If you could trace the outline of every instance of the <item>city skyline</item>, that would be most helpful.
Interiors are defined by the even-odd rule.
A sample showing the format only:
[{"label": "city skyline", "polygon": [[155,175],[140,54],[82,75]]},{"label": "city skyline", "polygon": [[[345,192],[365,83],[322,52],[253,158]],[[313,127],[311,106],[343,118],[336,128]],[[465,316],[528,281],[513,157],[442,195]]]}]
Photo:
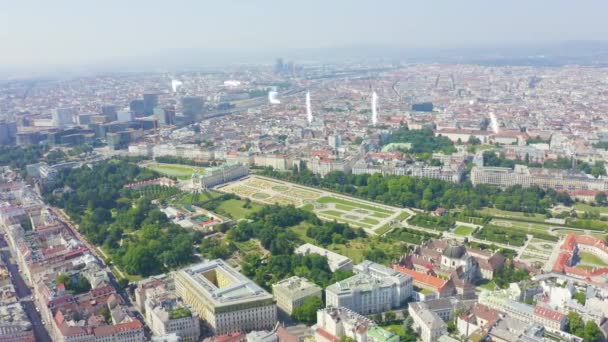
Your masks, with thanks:
[{"label": "city skyline", "polygon": [[301,5],[270,0],[251,3],[243,1],[231,1],[216,3],[204,3],[189,1],[168,4],[156,1],[131,1],[127,3],[112,1],[91,5],[69,0],[51,4],[39,1],[27,1],[0,5],[0,22],[4,27],[1,36],[5,48],[12,53],[0,55],[0,63],[4,68],[32,66],[94,65],[123,62],[142,57],[178,54],[185,49],[201,49],[218,54],[210,62],[238,53],[255,55],[265,51],[281,52],[296,49],[336,48],[354,46],[389,46],[411,48],[441,48],[545,44],[573,40],[603,40],[608,34],[608,27],[602,24],[602,14],[608,10],[608,4],[598,1],[579,3],[564,1],[509,2],[488,4],[478,0],[454,3],[447,1],[431,4],[396,1],[386,1],[380,4],[359,1],[311,2]]}]

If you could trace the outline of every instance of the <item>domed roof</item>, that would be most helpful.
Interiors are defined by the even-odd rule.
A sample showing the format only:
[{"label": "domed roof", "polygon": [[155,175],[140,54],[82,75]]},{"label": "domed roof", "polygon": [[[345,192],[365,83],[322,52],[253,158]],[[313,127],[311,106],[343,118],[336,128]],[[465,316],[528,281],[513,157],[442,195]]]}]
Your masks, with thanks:
[{"label": "domed roof", "polygon": [[443,251],[443,255],[449,258],[455,259],[459,259],[465,254],[466,250],[463,246],[460,246],[453,245],[446,247]]}]

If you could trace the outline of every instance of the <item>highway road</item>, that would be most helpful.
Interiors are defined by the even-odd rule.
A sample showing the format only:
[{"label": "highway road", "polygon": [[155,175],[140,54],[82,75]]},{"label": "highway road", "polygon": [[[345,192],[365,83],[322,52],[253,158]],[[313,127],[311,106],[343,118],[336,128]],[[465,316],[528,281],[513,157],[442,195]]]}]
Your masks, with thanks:
[{"label": "highway road", "polygon": [[33,326],[34,335],[37,342],[48,342],[52,341],[47,330],[46,330],[39,313],[32,299],[32,295],[31,291],[23,279],[16,264],[12,260],[11,255],[5,240],[0,235],[0,256],[6,265],[12,280],[17,296]]}]

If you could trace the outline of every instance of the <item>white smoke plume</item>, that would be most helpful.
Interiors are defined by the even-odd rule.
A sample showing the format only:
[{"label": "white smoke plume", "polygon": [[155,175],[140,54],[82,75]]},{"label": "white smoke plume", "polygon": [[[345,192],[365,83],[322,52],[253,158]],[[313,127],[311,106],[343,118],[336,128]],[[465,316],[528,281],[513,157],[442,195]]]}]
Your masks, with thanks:
[{"label": "white smoke plume", "polygon": [[275,91],[269,91],[268,94],[268,100],[270,104],[280,104],[281,102],[278,98],[278,93]]},{"label": "white smoke plume", "polygon": [[377,93],[374,91],[372,94],[371,106],[372,114],[372,125],[375,127],[378,121],[377,104]]},{"label": "white smoke plume", "polygon": [[174,92],[176,92],[179,87],[182,86],[183,83],[181,81],[177,80],[172,80],[171,85],[173,93]]},{"label": "white smoke plume", "polygon": [[499,128],[497,119],[494,113],[492,112],[490,112],[490,126],[492,130],[495,134],[499,133]]},{"label": "white smoke plume", "polygon": [[310,92],[308,91],[307,90],[306,97],[306,104],[307,120],[309,124],[311,124],[313,120],[313,118],[311,106]]}]

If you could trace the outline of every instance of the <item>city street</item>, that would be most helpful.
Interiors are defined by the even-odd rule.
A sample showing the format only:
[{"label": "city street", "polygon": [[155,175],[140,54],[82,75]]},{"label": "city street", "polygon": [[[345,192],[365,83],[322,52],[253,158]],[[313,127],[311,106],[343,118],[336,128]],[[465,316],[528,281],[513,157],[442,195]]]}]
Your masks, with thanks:
[{"label": "city street", "polygon": [[41,342],[52,341],[44,325],[43,325],[41,317],[32,299],[32,293],[31,291],[23,279],[16,264],[12,261],[11,256],[6,243],[2,237],[0,237],[0,256],[6,265],[11,277],[13,285],[20,301],[29,319],[33,325],[34,333],[37,342]]}]

